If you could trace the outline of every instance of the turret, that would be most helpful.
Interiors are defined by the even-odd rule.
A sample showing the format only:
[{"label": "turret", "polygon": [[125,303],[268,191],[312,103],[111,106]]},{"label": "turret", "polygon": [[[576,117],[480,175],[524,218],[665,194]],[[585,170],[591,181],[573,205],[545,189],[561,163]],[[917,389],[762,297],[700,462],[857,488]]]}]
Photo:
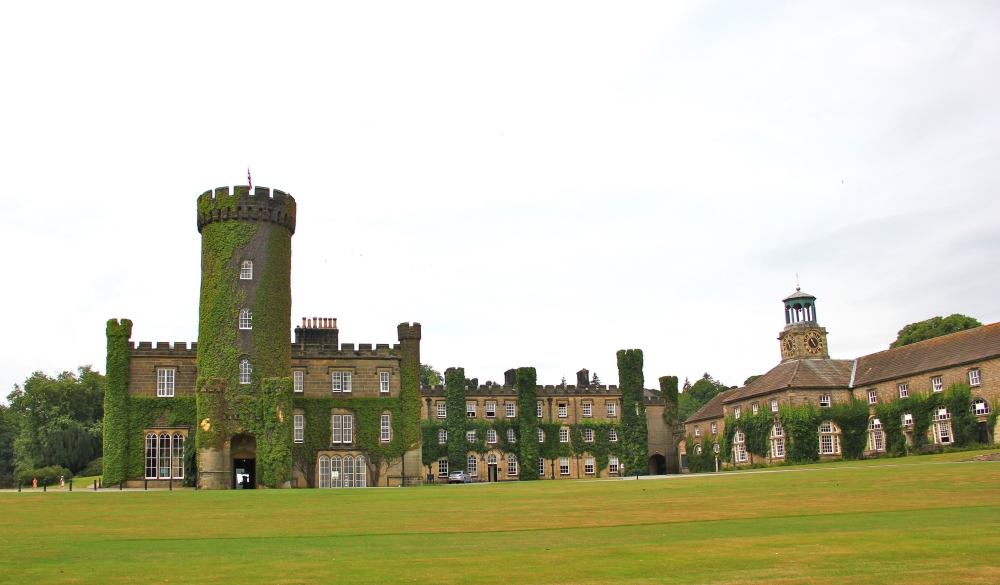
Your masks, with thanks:
[{"label": "turret", "polygon": [[827,332],[825,328],[819,326],[816,315],[816,298],[812,295],[801,291],[798,286],[796,292],[783,299],[786,324],[783,331],[779,334],[779,340],[783,362],[795,359],[829,359],[827,343]]}]

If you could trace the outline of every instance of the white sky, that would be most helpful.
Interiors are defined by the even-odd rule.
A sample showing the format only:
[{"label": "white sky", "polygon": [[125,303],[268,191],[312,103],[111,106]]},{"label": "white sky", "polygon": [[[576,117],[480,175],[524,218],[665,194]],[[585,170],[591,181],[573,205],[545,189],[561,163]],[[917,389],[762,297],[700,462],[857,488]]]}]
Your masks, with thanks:
[{"label": "white sky", "polygon": [[200,242],[195,223],[195,197],[216,186],[244,184],[248,164],[255,183],[294,194],[300,211],[293,243],[293,316],[337,316],[343,343],[396,343],[395,326],[403,320],[423,323],[422,360],[437,367],[464,366],[469,377],[500,381],[506,368],[534,365],[541,383],[553,384],[585,367],[616,384],[615,350],[643,348],[647,388],[666,373],[695,379],[707,371],[731,385],[769,369],[780,359],[776,336],[784,324],[780,300],[793,291],[798,271],[804,290],[818,296],[818,321],[829,329],[832,357],[850,358],[886,348],[905,323],[960,311],[988,322],[1000,321],[1000,225],[1000,5],[988,2],[628,3],[398,3],[261,3],[123,4],[14,2],[6,4],[0,22],[0,246],[6,251],[0,299],[5,310],[0,345],[0,386],[9,389],[36,369],[52,373],[90,363],[104,371],[104,322],[111,317],[131,317],[136,341],[196,341]]}]

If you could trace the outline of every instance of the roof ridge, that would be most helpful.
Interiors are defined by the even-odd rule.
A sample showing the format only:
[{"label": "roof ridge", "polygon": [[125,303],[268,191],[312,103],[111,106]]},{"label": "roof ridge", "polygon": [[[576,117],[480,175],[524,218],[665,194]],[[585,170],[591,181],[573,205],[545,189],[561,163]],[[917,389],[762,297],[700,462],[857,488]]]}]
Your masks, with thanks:
[{"label": "roof ridge", "polygon": [[785,387],[791,388],[796,377],[798,373],[799,368],[803,360],[799,359],[795,361],[795,367],[789,380],[789,384]]},{"label": "roof ridge", "polygon": [[941,340],[954,336],[973,332],[977,332],[995,327],[1000,327],[1000,322],[985,324],[980,326],[950,333],[923,340],[902,346],[893,348],[893,347],[860,356],[857,359],[870,357],[905,349],[914,349],[924,344]]}]

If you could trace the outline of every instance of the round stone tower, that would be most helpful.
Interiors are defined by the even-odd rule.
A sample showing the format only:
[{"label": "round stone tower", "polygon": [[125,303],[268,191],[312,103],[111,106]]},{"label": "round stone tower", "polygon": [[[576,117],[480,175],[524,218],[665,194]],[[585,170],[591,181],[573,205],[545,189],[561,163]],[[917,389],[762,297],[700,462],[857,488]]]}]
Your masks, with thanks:
[{"label": "round stone tower", "polygon": [[290,369],[291,351],[291,296],[290,283],[291,237],[295,229],[296,200],[282,191],[238,186],[232,192],[226,187],[204,192],[197,201],[197,225],[202,237],[202,268],[197,355],[197,384],[199,484],[204,490],[286,485],[291,475],[292,422]]}]

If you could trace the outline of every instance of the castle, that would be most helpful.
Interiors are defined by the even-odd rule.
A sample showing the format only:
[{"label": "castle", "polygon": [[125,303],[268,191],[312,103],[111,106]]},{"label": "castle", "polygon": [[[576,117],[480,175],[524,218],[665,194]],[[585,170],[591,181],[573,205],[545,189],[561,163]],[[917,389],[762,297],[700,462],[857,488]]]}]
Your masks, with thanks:
[{"label": "castle", "polygon": [[303,318],[291,337],[290,242],[295,230],[296,201],[283,191],[239,186],[206,191],[197,200],[197,226],[203,240],[198,342],[131,342],[131,321],[110,319],[107,328],[108,352],[104,439],[105,483],[157,486],[194,483],[202,489],[400,486],[447,480],[448,472],[461,469],[480,481],[577,478],[680,471],[677,444],[683,437],[683,426],[676,424],[676,378],[662,377],[660,390],[645,390],[641,382],[641,351],[619,352],[619,364],[629,363],[629,388],[591,385],[583,369],[576,385],[536,386],[533,367],[507,371],[504,385],[479,385],[460,369],[446,371],[447,386],[420,387],[420,323],[400,323],[395,344],[340,343],[336,318]]}]

